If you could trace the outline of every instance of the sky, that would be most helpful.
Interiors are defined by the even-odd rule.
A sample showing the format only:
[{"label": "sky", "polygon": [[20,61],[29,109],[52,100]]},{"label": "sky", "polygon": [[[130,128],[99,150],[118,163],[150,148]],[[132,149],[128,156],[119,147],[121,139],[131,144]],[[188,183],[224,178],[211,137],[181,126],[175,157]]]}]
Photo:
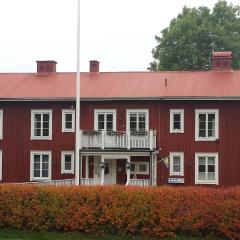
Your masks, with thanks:
[{"label": "sky", "polygon": [[[212,9],[217,0],[101,0],[81,0],[80,11],[81,26],[80,39],[80,67],[81,71],[89,71],[89,60],[96,60],[100,61],[100,71],[145,71],[152,60],[151,50],[156,46],[155,35],[159,35],[162,29],[168,27],[171,19],[177,16],[185,5],[189,7],[207,6]],[[76,71],[77,41],[77,0],[0,0],[0,72],[36,72],[36,60],[55,60],[58,62],[57,71],[62,72],[69,72]],[[239,5],[239,0],[228,0],[227,2]]]}]

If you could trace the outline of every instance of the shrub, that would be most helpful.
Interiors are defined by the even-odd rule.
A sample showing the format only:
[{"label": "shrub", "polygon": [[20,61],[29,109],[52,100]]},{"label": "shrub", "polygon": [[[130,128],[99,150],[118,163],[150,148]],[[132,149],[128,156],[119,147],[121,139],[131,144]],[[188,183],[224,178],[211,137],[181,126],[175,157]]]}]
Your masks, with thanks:
[{"label": "shrub", "polygon": [[240,239],[240,187],[225,189],[215,189],[195,187],[183,187],[179,188],[169,187],[156,188],[152,187],[147,188],[116,186],[91,187],[81,186],[64,187],[19,185],[8,185],[2,184],[0,187],[0,228],[11,227],[22,229],[41,230],[82,231],[97,234],[113,233],[128,234],[139,234],[148,236],[163,237],[174,237],[179,233],[202,235],[207,235],[212,234],[221,237],[226,237],[230,239]]}]

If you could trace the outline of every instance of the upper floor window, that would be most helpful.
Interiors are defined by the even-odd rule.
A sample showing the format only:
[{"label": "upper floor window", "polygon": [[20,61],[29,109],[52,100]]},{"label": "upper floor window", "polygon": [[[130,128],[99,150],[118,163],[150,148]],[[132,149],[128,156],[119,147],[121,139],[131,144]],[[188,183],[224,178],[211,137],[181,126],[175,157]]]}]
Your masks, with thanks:
[{"label": "upper floor window", "polygon": [[149,117],[148,110],[146,109],[137,109],[135,110],[127,110],[127,130],[134,131],[148,131],[149,127]]},{"label": "upper floor window", "polygon": [[61,154],[61,171],[62,175],[63,173],[70,174],[74,174],[74,152],[70,151],[63,151]]},{"label": "upper floor window", "polygon": [[46,139],[51,140],[52,138],[52,110],[32,110],[31,113],[31,139]]},{"label": "upper floor window", "polygon": [[46,151],[48,152],[38,151],[40,152],[31,152],[30,179],[30,181],[39,180],[51,180],[51,152]]},{"label": "upper floor window", "polygon": [[75,114],[74,110],[67,109],[63,109],[65,110],[62,110],[62,132],[74,132],[75,124]]},{"label": "upper floor window", "polygon": [[216,153],[196,153],[195,156],[195,183],[198,184],[218,184],[218,154]]},{"label": "upper floor window", "polygon": [[94,129],[98,131],[100,130],[109,131],[116,131],[116,110],[112,109],[106,109],[102,110],[100,109],[95,109],[94,114]]},{"label": "upper floor window", "polygon": [[180,153],[178,152],[171,152],[170,155],[170,175],[172,176],[176,175],[180,176],[184,176],[184,155],[181,151]]},{"label": "upper floor window", "polygon": [[170,112],[170,133],[184,133],[184,110],[182,109],[171,109]]},{"label": "upper floor window", "polygon": [[4,138],[3,137],[3,110],[0,110],[0,139]]},{"label": "upper floor window", "polygon": [[218,134],[219,135],[218,131],[219,127],[218,126],[219,118],[218,109],[204,110],[206,109],[196,109],[195,112],[195,140],[198,141],[202,141],[200,140],[207,141],[213,141],[219,138]]}]

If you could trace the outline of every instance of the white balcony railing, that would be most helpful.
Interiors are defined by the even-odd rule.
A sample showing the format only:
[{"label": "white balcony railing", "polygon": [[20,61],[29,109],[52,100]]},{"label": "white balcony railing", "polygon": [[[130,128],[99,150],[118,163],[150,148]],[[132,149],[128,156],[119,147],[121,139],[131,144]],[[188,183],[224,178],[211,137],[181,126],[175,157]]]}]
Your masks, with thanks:
[{"label": "white balcony railing", "polygon": [[101,185],[100,184],[100,180],[97,178],[81,178],[80,185],[89,186]]},{"label": "white balcony railing", "polygon": [[61,180],[57,180],[45,181],[33,182],[29,182],[15,183],[18,184],[29,184],[38,185],[45,186],[49,185],[60,186],[70,186],[75,184],[75,179],[63,179]]},{"label": "white balcony railing", "polygon": [[111,148],[124,149],[122,148],[129,149],[148,149],[152,150],[156,148],[156,131],[151,130],[148,132],[137,132],[133,133],[129,131],[125,132],[116,132],[94,131],[82,131],[80,132],[81,148],[97,148],[102,149]]},{"label": "white balcony railing", "polygon": [[132,186],[142,186],[140,187],[150,186],[150,180],[148,179],[130,179],[129,184],[127,185]]}]

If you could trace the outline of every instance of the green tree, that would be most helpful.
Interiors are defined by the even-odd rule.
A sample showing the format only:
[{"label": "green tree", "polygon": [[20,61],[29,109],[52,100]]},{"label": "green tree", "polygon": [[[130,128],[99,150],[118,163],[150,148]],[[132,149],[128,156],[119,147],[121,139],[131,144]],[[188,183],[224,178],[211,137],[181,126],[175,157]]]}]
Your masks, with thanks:
[{"label": "green tree", "polygon": [[233,52],[233,69],[240,69],[240,6],[234,6],[231,4],[228,5],[226,1],[218,1],[215,5],[212,11],[207,7],[191,8],[184,7],[181,13],[175,18],[171,20],[169,27],[162,30],[160,36],[155,36],[158,45],[152,50],[153,60],[148,69],[153,71],[164,70],[187,70],[210,69],[210,59],[212,50],[216,51],[220,51],[224,50]]}]

